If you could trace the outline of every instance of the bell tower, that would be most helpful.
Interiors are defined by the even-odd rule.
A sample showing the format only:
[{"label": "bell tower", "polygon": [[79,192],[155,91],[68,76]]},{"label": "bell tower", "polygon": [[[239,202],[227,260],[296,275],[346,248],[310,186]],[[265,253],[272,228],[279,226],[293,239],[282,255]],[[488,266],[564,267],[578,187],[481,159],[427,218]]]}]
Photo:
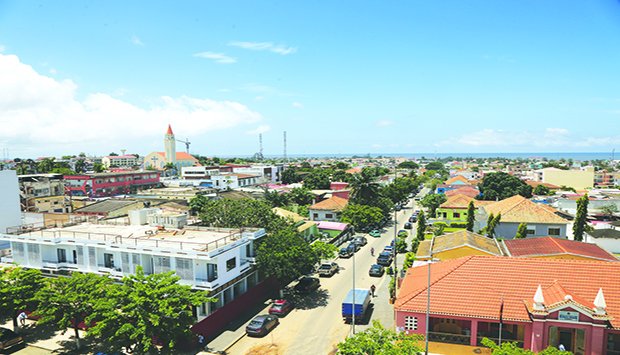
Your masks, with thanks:
[{"label": "bell tower", "polygon": [[176,165],[176,142],[174,134],[169,123],[167,131],[164,138],[165,158],[166,163],[171,163]]}]

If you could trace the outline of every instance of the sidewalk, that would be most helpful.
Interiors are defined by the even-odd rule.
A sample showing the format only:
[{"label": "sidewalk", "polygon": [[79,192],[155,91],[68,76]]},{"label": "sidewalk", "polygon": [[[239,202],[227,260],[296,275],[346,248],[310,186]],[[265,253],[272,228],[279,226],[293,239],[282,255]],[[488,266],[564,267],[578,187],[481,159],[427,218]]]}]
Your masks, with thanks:
[{"label": "sidewalk", "polygon": [[[43,326],[35,326],[36,322],[32,320],[26,320],[26,326],[22,329],[18,329],[18,333],[24,337],[26,345],[48,351],[49,353],[54,352],[69,351],[75,349],[74,329],[68,329],[63,335],[61,331],[56,331],[49,327]],[[0,326],[13,330],[13,324],[11,319]],[[85,333],[83,331],[79,331],[80,337],[84,337]],[[20,354],[28,352],[21,351]]]}]

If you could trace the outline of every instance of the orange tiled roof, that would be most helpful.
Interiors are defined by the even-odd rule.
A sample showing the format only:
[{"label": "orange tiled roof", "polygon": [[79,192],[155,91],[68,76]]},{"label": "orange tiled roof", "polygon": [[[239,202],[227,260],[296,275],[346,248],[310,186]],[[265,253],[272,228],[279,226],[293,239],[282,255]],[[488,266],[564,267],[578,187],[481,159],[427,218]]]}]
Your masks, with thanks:
[{"label": "orange tiled roof", "polygon": [[[433,246],[433,255],[441,252],[455,249],[460,247],[467,246],[474,248],[492,255],[503,255],[499,245],[497,244],[496,239],[490,238],[465,230],[461,230],[456,232],[434,237],[432,244]],[[420,254],[420,247],[425,242],[422,242],[418,248],[418,255],[429,257],[428,252],[429,246],[424,245],[424,250],[427,254]]]},{"label": "orange tiled roof", "polygon": [[[606,310],[613,328],[620,329],[620,263],[593,261],[510,258],[490,256],[472,256],[436,263],[431,266],[431,314],[491,319],[499,320],[499,310],[503,299],[504,304],[503,319],[530,323],[529,313],[538,285],[541,285],[549,299],[544,301],[546,307],[561,299],[568,300],[567,294],[576,302],[590,308],[600,288],[602,288],[607,305]],[[408,269],[394,306],[396,310],[422,313],[426,312],[427,288],[427,265]],[[564,295],[553,283],[559,283],[566,294]]]},{"label": "orange tiled roof", "polygon": [[479,190],[474,187],[467,185],[462,185],[462,187],[458,187],[452,190],[449,190],[445,192],[446,197],[447,197],[459,194],[467,195],[468,196],[474,198],[480,194]]},{"label": "orange tiled roof", "polygon": [[617,258],[597,245],[576,241],[551,237],[536,237],[521,239],[504,240],[504,244],[512,256],[517,257],[526,257],[550,255],[574,255],[598,260],[613,261],[619,261]]},{"label": "orange tiled roof", "polygon": [[[473,198],[464,194],[453,194],[447,198],[446,202],[445,202],[438,207],[443,208],[455,208],[453,209],[460,208],[468,208],[470,202],[473,201],[475,207],[479,207],[493,202],[491,201],[486,201],[476,200]],[[461,189],[455,190],[457,191]]]},{"label": "orange tiled roof", "polygon": [[456,182],[462,182],[465,184],[469,184],[469,180],[465,178],[465,177],[461,175],[458,175],[446,180],[445,184],[447,185],[451,185],[455,183]]},{"label": "orange tiled roof", "polygon": [[534,188],[535,188],[540,185],[546,186],[548,188],[554,190],[560,189],[560,186],[555,185],[553,184],[541,182],[530,180],[524,180],[525,183],[530,186]]},{"label": "orange tiled roof", "polygon": [[326,210],[341,211],[348,205],[348,200],[337,196],[332,196],[331,198],[324,200],[313,205],[309,207],[309,209],[320,210]]},{"label": "orange tiled roof", "polygon": [[490,204],[483,206],[487,213],[496,215],[501,213],[501,222],[524,223],[536,223],[559,224],[568,224],[568,221],[554,213],[552,208],[548,206],[544,206],[535,203],[519,195],[516,195],[509,198]]},{"label": "orange tiled roof", "polygon": [[[185,152],[176,152],[176,160],[187,160],[198,161],[196,158],[189,154]],[[165,157],[165,152],[155,152],[159,155],[163,157]]]}]

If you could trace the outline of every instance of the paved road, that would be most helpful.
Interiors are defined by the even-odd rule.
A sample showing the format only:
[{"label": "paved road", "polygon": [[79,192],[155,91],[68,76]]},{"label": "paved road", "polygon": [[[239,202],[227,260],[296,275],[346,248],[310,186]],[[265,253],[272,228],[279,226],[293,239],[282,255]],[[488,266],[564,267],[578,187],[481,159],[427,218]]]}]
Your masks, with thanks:
[{"label": "paved road", "polygon": [[[228,350],[228,354],[235,354],[244,355],[250,353],[254,354],[265,353],[267,347],[275,345],[278,349],[279,354],[324,354],[335,353],[336,344],[342,341],[351,331],[351,326],[343,322],[341,316],[341,303],[348,292],[353,286],[353,258],[336,260],[341,268],[339,273],[330,278],[321,278],[321,289],[317,292],[307,296],[299,301],[300,306],[285,317],[281,319],[280,325],[264,338],[256,338],[244,337]],[[373,283],[377,289],[376,296],[373,300],[374,306],[366,325],[356,325],[356,332],[367,328],[371,324],[370,320],[378,319],[387,328],[394,328],[393,307],[388,302],[388,291],[389,277],[375,278],[367,275],[371,264],[375,263],[376,256],[394,237],[394,226],[388,226],[380,238],[367,237],[369,243],[355,254],[355,288],[369,288]],[[413,199],[411,204],[397,214],[397,230],[401,229],[411,213],[413,204]],[[398,262],[401,266],[405,255],[401,254],[398,258]],[[375,250],[375,257],[371,256],[370,251],[373,246]],[[266,308],[260,313],[266,313]]]}]

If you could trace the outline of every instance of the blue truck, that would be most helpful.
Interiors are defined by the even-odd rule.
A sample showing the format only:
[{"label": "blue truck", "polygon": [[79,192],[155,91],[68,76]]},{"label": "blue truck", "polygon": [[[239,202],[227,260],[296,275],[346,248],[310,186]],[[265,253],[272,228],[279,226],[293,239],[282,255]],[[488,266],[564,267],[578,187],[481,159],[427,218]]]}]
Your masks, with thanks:
[{"label": "blue truck", "polygon": [[371,295],[370,290],[366,289],[351,289],[344,300],[342,304],[342,317],[346,323],[350,323],[353,318],[353,313],[355,316],[355,321],[356,323],[360,321],[365,318],[366,313],[369,307],[371,300]]}]

